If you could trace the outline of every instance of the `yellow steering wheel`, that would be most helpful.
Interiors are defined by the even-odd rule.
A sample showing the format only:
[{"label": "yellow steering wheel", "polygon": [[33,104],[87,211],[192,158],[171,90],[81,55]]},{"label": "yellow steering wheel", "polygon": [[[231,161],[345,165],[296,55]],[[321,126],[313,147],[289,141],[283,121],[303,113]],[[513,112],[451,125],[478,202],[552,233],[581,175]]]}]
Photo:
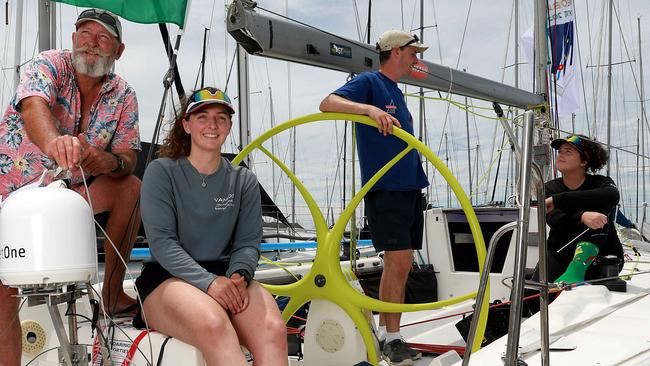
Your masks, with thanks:
[{"label": "yellow steering wheel", "polygon": [[[340,243],[346,226],[355,209],[374,184],[405,155],[414,148],[430,161],[446,180],[456,195],[467,218],[473,236],[477,254],[479,271],[482,272],[486,251],[483,236],[475,213],[467,196],[451,172],[429,148],[410,134],[394,126],[393,135],[407,143],[406,147],[375,174],[359,191],[351,200],[333,227],[328,229],[323,213],[305,187],[287,166],[261,145],[271,137],[290,128],[312,122],[330,120],[351,121],[377,127],[377,123],[367,116],[341,113],[317,113],[290,120],[271,129],[257,138],[247,146],[233,159],[232,163],[237,165],[255,149],[259,149],[277,164],[289,177],[304,198],[315,224],[317,241],[316,255],[310,271],[297,282],[285,285],[265,285],[266,289],[275,295],[288,296],[290,300],[283,311],[282,316],[285,323],[304,304],[314,299],[328,300],[342,308],[353,321],[359,330],[368,352],[368,361],[374,365],[378,364],[372,333],[363,309],[384,312],[409,312],[435,309],[464,301],[476,297],[476,292],[454,298],[436,302],[416,304],[402,304],[383,302],[360,293],[348,283],[339,262]],[[472,350],[477,351],[480,347],[486,327],[489,299],[489,282],[482,308],[479,312],[479,324]]]}]

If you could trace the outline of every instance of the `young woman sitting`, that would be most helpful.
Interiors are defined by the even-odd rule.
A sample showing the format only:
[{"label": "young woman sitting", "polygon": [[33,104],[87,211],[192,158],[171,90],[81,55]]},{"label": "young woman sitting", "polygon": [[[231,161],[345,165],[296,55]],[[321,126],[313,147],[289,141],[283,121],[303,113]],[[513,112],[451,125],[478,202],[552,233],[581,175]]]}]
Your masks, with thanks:
[{"label": "young woman sitting", "polygon": [[252,279],[258,262],[262,230],[260,194],[257,179],[250,170],[230,164],[221,154],[221,149],[231,129],[234,110],[227,95],[217,88],[203,88],[193,93],[189,98],[181,116],[175,121],[160,153],[161,157],[151,162],[144,175],[141,193],[142,217],[153,260],[145,265],[136,284],[143,307],[133,323],[139,324],[145,319],[149,327],[197,347],[202,353],[208,365],[238,366],[247,364],[239,345],[244,345],[252,352],[255,365],[288,365],[286,329],[277,306],[271,295]]}]

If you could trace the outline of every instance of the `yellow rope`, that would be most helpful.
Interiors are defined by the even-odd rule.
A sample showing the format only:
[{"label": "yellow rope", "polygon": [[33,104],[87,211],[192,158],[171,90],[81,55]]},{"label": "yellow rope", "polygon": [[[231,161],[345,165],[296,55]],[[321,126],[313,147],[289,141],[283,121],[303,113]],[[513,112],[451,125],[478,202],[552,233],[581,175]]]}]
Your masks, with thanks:
[{"label": "yellow rope", "polygon": [[406,96],[411,97],[420,98],[438,101],[443,101],[447,102],[456,107],[471,114],[484,118],[492,120],[511,120],[507,118],[494,117],[485,115],[475,112],[470,109],[477,109],[492,110],[492,108],[476,106],[472,106],[459,102],[453,100],[449,98],[440,98],[424,96],[421,96],[414,94],[407,93]]},{"label": "yellow rope", "polygon": [[[516,117],[512,119],[508,118],[499,117],[495,117],[481,114],[473,111],[472,109],[492,110],[494,109],[490,107],[486,107],[470,105],[456,101],[455,101],[450,98],[433,97],[425,96],[421,96],[417,94],[408,93],[404,95],[409,97],[425,99],[437,101],[442,101],[447,102],[462,110],[474,115],[484,118],[497,121],[502,120],[513,121]],[[534,110],[540,110],[538,109],[546,108],[546,104],[540,104],[536,105],[530,105],[525,109]]]}]

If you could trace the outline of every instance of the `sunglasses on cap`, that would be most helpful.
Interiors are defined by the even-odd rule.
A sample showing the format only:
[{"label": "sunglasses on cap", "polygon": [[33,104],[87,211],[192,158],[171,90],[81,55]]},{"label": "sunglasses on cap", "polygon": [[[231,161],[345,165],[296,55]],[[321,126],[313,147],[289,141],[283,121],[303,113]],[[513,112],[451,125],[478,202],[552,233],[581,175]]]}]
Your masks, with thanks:
[{"label": "sunglasses on cap", "polygon": [[573,135],[567,138],[566,137],[566,141],[570,142],[576,145],[581,146],[582,144],[582,140],[579,136],[575,135]]},{"label": "sunglasses on cap", "polygon": [[235,112],[230,99],[224,92],[219,89],[211,87],[206,87],[196,91],[189,97],[188,102],[188,106],[185,114],[189,114],[195,111],[201,107],[210,104],[220,104],[224,105],[230,114],[234,114]]},{"label": "sunglasses on cap", "polygon": [[406,47],[412,44],[420,42],[419,41],[419,37],[416,35],[410,35],[414,38],[413,39],[409,41],[405,44],[402,46],[399,47],[401,48]]},{"label": "sunglasses on cap", "polygon": [[104,10],[91,8],[92,9],[87,9],[80,13],[77,19],[77,26],[81,21],[88,20],[96,20],[102,22],[106,26],[111,28],[113,35],[117,37],[121,43],[121,24],[116,16],[111,13]]}]

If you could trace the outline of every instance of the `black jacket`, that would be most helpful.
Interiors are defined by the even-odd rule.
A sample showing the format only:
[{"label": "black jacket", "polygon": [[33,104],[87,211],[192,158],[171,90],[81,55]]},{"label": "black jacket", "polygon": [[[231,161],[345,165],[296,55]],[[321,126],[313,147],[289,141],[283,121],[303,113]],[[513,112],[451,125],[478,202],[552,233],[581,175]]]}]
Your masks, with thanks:
[{"label": "black jacket", "polygon": [[[552,275],[559,272],[558,276],[564,271],[574,256],[575,244],[581,241],[590,241],[599,247],[599,256],[612,255],[622,258],[622,247],[614,226],[616,207],[620,197],[617,187],[610,177],[588,174],[584,182],[579,188],[572,190],[564,185],[562,178],[551,180],[545,184],[545,191],[546,197],[553,197],[554,210],[547,214],[547,223],[550,227],[548,239],[548,249],[550,258],[549,265],[549,279],[553,280]],[[580,222],[581,214],[586,211],[598,212],[608,216],[608,223],[600,230],[589,230],[560,252],[556,251],[572,240],[588,227]],[[561,268],[550,268],[553,261]]]}]

